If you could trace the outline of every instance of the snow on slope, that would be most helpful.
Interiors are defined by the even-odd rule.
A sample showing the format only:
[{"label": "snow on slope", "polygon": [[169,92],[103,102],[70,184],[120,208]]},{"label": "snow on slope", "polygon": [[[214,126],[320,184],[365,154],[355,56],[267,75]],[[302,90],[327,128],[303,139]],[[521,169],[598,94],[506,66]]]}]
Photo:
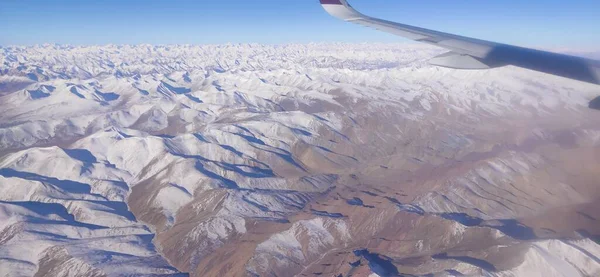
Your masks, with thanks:
[{"label": "snow on slope", "polygon": [[[600,260],[598,259],[597,244],[590,240],[570,241],[565,241],[554,240],[534,243],[532,247],[527,252],[523,263],[514,269],[506,272],[488,273],[486,276],[510,277],[515,276],[525,276],[540,277],[545,276],[552,277],[575,276],[597,276],[600,272]],[[589,249],[596,252],[592,254]]]},{"label": "snow on slope", "polygon": [[[304,262],[312,260],[326,252],[331,252],[334,241],[343,242],[351,241],[351,238],[346,225],[344,221],[329,219],[318,218],[314,219],[296,222],[290,229],[272,236],[267,240],[258,245],[256,249],[257,253],[249,263],[250,270],[254,272],[262,272],[267,270],[274,271],[281,267],[286,268],[294,267]],[[307,240],[307,247],[303,247],[303,244],[298,240]]]},{"label": "snow on slope", "polygon": [[[496,120],[541,120],[560,112],[578,120],[585,117],[587,103],[597,93],[594,86],[510,67],[487,71],[459,71],[429,66],[426,61],[441,51],[427,46],[392,44],[318,44],[277,46],[241,44],[196,46],[111,45],[86,47],[55,45],[1,48],[0,68],[0,275],[12,274],[30,276],[38,273],[50,276],[87,275],[169,275],[184,271],[196,276],[219,275],[221,254],[240,241],[253,243],[239,264],[239,272],[261,274],[303,268],[292,264],[317,262],[329,247],[345,247],[358,232],[340,213],[307,210],[337,188],[347,186],[357,173],[377,177],[382,169],[397,166],[398,172],[409,172],[422,164],[441,165],[470,151],[488,151],[504,123]],[[412,202],[425,213],[474,212],[486,220],[535,214],[526,207],[504,206],[504,201],[520,202],[516,195],[485,199],[481,190],[504,193],[506,183],[531,176],[534,167],[543,167],[551,162],[535,153],[514,153],[490,158],[431,191],[424,191]],[[566,197],[547,202],[557,206],[587,200],[584,194],[549,183],[548,190]],[[592,125],[578,137],[592,148],[598,144],[598,129]],[[548,141],[543,130],[530,133]],[[385,226],[368,226],[374,235]],[[268,262],[272,254],[282,258],[279,262]],[[261,229],[262,224],[274,224],[279,227]],[[312,218],[293,217],[306,212]],[[483,188],[476,185],[485,181],[491,185]]]}]

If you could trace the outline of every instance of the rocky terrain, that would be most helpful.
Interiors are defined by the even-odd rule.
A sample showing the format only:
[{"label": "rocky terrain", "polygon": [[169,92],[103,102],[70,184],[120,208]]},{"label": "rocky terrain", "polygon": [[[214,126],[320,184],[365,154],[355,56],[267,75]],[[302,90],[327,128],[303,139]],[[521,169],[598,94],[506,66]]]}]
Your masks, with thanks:
[{"label": "rocky terrain", "polygon": [[240,44],[196,46],[109,45],[80,47],[57,45],[0,47],[0,276],[497,276],[600,276],[600,113],[586,107],[600,91],[596,86],[511,67],[485,71],[460,71],[429,66],[427,60],[443,51],[427,46],[404,44],[316,44],[275,46]]}]

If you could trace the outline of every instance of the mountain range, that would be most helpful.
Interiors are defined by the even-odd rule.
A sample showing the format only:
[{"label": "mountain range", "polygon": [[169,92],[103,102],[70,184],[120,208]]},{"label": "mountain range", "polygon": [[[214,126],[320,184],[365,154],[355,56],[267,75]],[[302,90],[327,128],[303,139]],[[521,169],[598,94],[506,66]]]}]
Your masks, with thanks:
[{"label": "mountain range", "polygon": [[321,43],[280,45],[239,44],[219,45],[122,45],[88,46],[49,45],[0,47],[0,276],[535,276],[600,276],[600,116],[586,106],[600,91],[597,86],[512,67],[483,71],[462,71],[431,66],[426,62],[444,50],[422,45]]}]

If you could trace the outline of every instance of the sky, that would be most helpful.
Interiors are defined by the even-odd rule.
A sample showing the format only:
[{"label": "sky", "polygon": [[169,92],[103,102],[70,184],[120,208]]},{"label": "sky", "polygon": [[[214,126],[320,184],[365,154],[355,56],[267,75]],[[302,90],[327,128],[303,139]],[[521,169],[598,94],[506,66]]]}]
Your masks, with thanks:
[{"label": "sky", "polygon": [[[195,44],[258,43],[277,44],[319,42],[406,42],[402,38],[338,20],[331,17],[323,11],[317,0],[106,0],[0,0],[0,45],[28,45],[51,43],[78,45],[111,44]],[[600,1],[596,0],[496,0],[350,0],[351,4],[360,11],[371,16],[412,25],[493,41],[540,48],[558,48],[595,51],[600,49]]]}]

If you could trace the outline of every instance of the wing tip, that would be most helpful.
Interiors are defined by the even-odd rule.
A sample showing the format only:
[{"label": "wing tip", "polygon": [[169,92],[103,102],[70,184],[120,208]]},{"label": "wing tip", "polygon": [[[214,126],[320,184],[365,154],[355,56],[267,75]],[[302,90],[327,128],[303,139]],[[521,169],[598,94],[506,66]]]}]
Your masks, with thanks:
[{"label": "wing tip", "polygon": [[320,0],[320,3],[323,5],[345,5],[340,1],[342,0]]}]

